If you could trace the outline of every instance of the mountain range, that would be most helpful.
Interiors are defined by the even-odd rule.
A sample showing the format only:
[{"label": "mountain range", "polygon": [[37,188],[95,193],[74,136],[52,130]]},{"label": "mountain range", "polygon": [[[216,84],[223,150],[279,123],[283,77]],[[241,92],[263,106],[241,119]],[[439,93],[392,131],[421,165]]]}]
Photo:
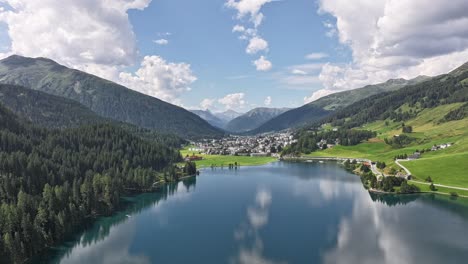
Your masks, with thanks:
[{"label": "mountain range", "polygon": [[251,134],[255,134],[273,131],[277,131],[302,126],[319,120],[329,115],[334,111],[341,109],[351,104],[368,97],[385,92],[394,91],[406,86],[422,82],[431,78],[426,76],[420,76],[410,80],[400,79],[391,79],[383,83],[371,85],[356,89],[336,93],[326,96],[297,108],[287,111],[268,121],[259,127],[249,132]]},{"label": "mountain range", "polygon": [[226,124],[227,122],[224,120],[220,118],[215,114],[208,110],[191,110],[189,111],[197,115],[206,121],[213,126],[220,128],[223,128]]},{"label": "mountain range", "polygon": [[246,113],[235,118],[228,122],[224,128],[228,131],[232,132],[236,132],[238,133],[247,131],[255,129],[271,119],[291,109],[288,108],[274,108],[258,107],[260,108],[255,108],[251,110]]},{"label": "mountain range", "polygon": [[175,134],[185,138],[214,137],[219,137],[223,135],[223,131],[214,127],[198,116],[182,108],[147,95],[142,94],[118,84],[81,71],[68,68],[46,58],[30,58],[14,55],[0,61],[0,83],[17,85],[76,101],[102,117],[133,124],[143,128],[151,129],[159,132]]},{"label": "mountain range", "polygon": [[342,108],[336,111],[326,118],[314,124],[317,125],[328,123],[348,128],[358,127],[364,124],[378,120],[383,120],[390,119],[398,121],[403,121],[417,117],[419,113],[426,109],[431,109],[445,104],[462,103],[466,103],[453,111],[457,113],[448,112],[446,116],[441,120],[433,120],[436,124],[442,122],[458,119],[462,119],[468,116],[468,107],[465,106],[468,101],[468,63],[465,64],[450,72],[449,73],[411,83],[402,88],[397,90],[384,92],[371,96]]},{"label": "mountain range", "polygon": [[[439,76],[435,77],[419,76],[411,80],[401,79],[391,79],[385,82],[329,95],[295,109],[277,108],[256,108],[244,114],[231,110],[214,113],[208,110],[186,110],[153,97],[142,94],[110,81],[76,70],[68,68],[46,58],[30,58],[14,55],[0,61],[0,102],[17,114],[32,122],[48,127],[61,128],[79,126],[83,124],[116,121],[130,124],[162,133],[173,134],[189,139],[221,137],[225,132],[255,134],[307,126],[329,117],[336,118],[345,113],[352,113],[364,103],[369,103],[366,99],[375,100],[406,88],[421,85],[425,86],[445,80]],[[466,64],[444,76],[464,76],[467,66]]]},{"label": "mountain range", "polygon": [[221,112],[215,112],[214,114],[219,118],[225,122],[227,123],[228,122],[242,115],[243,113],[238,112],[231,109],[228,109],[228,110]]},{"label": "mountain range", "polygon": [[193,113],[197,115],[208,122],[210,124],[218,128],[225,129],[226,124],[237,117],[241,116],[243,114],[232,110],[228,110],[221,112],[211,112],[211,111],[207,109],[208,110],[189,110]]}]

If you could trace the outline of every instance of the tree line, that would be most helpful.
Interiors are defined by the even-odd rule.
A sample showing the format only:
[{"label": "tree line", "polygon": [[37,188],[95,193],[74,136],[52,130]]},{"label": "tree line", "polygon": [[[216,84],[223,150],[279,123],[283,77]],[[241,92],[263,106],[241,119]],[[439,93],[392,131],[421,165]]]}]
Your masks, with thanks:
[{"label": "tree line", "polygon": [[[375,132],[364,130],[344,129],[340,129],[336,131],[315,131],[303,130],[297,133],[295,137],[298,141],[283,149],[282,153],[283,155],[294,154],[299,154],[301,153],[308,154],[319,149],[320,149],[318,143],[323,140],[329,144],[335,144],[337,143],[344,146],[349,146],[356,145],[363,141],[376,136]],[[326,149],[326,144],[321,147]]]},{"label": "tree line", "polygon": [[[417,115],[417,112],[410,110],[406,112],[402,112],[399,108],[405,104],[412,108],[424,109],[425,108],[432,108],[440,105],[468,101],[468,85],[464,81],[468,76],[468,70],[456,75],[448,74],[432,78],[429,80],[394,91],[381,93],[364,99],[335,112],[328,117],[315,124],[317,126],[321,124],[330,123],[335,126],[341,126],[347,128],[359,127],[364,124],[378,120],[392,119],[395,121],[402,121]],[[458,110],[454,111],[445,118],[448,120],[462,118],[466,112],[463,107]]]},{"label": "tree line", "polygon": [[[120,198],[125,192],[125,188],[142,189],[150,188],[154,183],[164,178],[162,171],[172,167],[174,163],[181,160],[178,150],[161,143],[165,141],[162,136],[157,140],[144,139],[123,128],[109,124],[99,124],[64,130],[48,130],[36,127],[19,119],[0,104],[0,257],[7,262],[21,262],[44,249],[61,241],[68,235],[77,230],[87,221],[97,216],[110,214],[120,207]],[[196,169],[192,163],[184,167],[184,172],[191,173]],[[169,138],[170,145],[176,144],[174,138]]]},{"label": "tree line", "polygon": [[468,117],[468,103],[466,103],[461,106],[460,107],[453,110],[452,110],[445,115],[441,121],[442,122],[446,122],[451,121],[464,119],[464,118]]}]

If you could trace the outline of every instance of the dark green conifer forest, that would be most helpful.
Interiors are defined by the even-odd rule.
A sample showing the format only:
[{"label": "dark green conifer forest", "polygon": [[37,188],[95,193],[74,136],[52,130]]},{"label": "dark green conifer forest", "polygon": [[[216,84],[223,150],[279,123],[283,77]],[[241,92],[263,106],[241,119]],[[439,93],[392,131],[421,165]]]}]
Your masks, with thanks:
[{"label": "dark green conifer forest", "polygon": [[181,157],[177,149],[168,146],[174,144],[174,139],[168,137],[166,145],[164,136],[157,137],[153,140],[143,138],[123,128],[108,124],[98,124],[62,130],[49,130],[37,127],[20,119],[0,104],[0,250],[1,262],[21,262],[44,249],[61,241],[68,235],[77,230],[89,219],[102,215],[109,215],[120,207],[120,198],[128,189],[137,190],[145,190],[152,187],[154,183],[169,178],[161,171],[171,171],[174,163],[180,161]]}]

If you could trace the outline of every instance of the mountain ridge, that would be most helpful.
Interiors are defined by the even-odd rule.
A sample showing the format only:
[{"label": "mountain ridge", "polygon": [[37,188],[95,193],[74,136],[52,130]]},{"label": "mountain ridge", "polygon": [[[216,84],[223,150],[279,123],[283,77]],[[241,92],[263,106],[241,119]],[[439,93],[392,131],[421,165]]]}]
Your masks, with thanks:
[{"label": "mountain ridge", "polygon": [[52,60],[44,58],[28,58],[17,55],[13,55],[0,61],[0,82],[3,83],[23,86],[30,89],[37,90],[76,101],[82,104],[101,116],[133,124],[148,129],[152,129],[164,133],[172,133],[187,138],[212,137],[218,137],[224,134],[221,130],[212,126],[196,115],[182,108],[127,88],[121,85],[75,69],[71,69],[59,64]]},{"label": "mountain ridge", "polygon": [[370,85],[355,89],[343,91],[325,96],[302,106],[288,111],[268,121],[256,129],[246,132],[252,134],[258,134],[272,131],[276,131],[303,126],[320,120],[335,111],[343,108],[364,98],[387,91],[391,91],[400,89],[408,85],[421,82],[429,79],[432,77],[423,76],[419,76],[413,79],[407,80],[402,78],[394,79],[390,79],[382,83]]},{"label": "mountain ridge", "polygon": [[[405,86],[405,88],[374,95],[363,99],[335,112],[328,117],[320,121],[319,124],[330,122],[350,128],[359,126],[365,123],[377,120],[390,118],[402,121],[418,114],[422,109],[431,108],[444,104],[464,102],[468,102],[468,64],[466,63],[449,73],[436,76],[421,82]],[[410,110],[395,112],[405,104],[407,105]]]},{"label": "mountain ridge", "polygon": [[222,129],[226,124],[226,122],[225,121],[221,119],[209,110],[188,110],[191,112],[197,115],[206,121],[213,126],[217,127]]},{"label": "mountain ridge", "polygon": [[289,108],[276,108],[258,107],[249,111],[244,114],[237,117],[228,122],[225,127],[226,130],[232,132],[236,132],[238,133],[248,131],[256,128],[263,124],[269,120],[291,109]]}]

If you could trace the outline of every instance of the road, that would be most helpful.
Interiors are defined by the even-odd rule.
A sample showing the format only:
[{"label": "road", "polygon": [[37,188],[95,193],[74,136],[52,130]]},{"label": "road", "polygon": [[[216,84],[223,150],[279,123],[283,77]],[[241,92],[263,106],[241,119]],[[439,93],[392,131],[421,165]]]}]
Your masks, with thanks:
[{"label": "road", "polygon": [[406,170],[404,171],[408,174],[406,175],[412,175],[410,171],[405,167],[398,162],[403,161],[408,161],[405,159],[396,159],[395,162],[396,164],[404,170]]},{"label": "road", "polygon": [[[453,189],[468,191],[468,188],[464,188],[460,187],[451,186],[439,184],[434,184],[434,186],[439,187],[443,187]],[[395,163],[403,169],[409,175],[411,175],[411,172],[404,166],[400,164],[400,161],[409,161],[407,160],[405,160],[399,159],[395,160]],[[424,182],[411,180],[411,182],[422,183],[420,184],[430,185],[431,183]]]},{"label": "road", "polygon": [[367,163],[368,161],[371,165],[371,170],[375,175],[385,177],[385,175],[378,170],[375,163],[374,165],[372,162],[373,161],[368,160]]},{"label": "road", "polygon": [[351,160],[349,161],[355,160],[362,163],[365,162],[371,164],[371,170],[375,175],[384,177],[387,175],[382,174],[377,168],[375,164],[373,164],[371,160],[367,159],[358,158],[354,158],[334,157],[318,157],[304,156],[300,156],[302,157],[297,157],[293,159],[310,160],[325,160],[342,161]]},{"label": "road", "polygon": [[[439,184],[434,184],[434,186],[439,187],[443,187],[452,189],[468,191],[468,188],[464,188],[460,187],[451,186]],[[410,180],[410,182],[420,183],[421,184],[430,185],[431,183],[424,182],[418,181]]]}]

